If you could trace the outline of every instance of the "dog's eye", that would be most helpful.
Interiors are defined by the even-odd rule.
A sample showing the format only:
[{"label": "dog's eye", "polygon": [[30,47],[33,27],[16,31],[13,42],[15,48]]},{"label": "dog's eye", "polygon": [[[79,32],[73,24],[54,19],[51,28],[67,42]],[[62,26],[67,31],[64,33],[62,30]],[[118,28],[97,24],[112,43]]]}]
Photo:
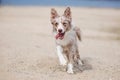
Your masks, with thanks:
[{"label": "dog's eye", "polygon": [[51,22],[52,25],[55,23]]},{"label": "dog's eye", "polygon": [[55,25],[56,26],[59,24],[56,22]]},{"label": "dog's eye", "polygon": [[64,26],[68,25],[66,24],[68,23],[63,23]]}]

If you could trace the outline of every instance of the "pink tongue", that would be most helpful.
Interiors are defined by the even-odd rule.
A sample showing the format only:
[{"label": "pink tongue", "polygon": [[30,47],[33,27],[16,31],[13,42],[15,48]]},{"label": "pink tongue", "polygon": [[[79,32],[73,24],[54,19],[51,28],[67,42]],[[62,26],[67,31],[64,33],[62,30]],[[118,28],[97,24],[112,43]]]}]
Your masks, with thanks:
[{"label": "pink tongue", "polygon": [[62,39],[63,38],[63,34],[59,33],[55,36],[57,38],[55,39],[61,38]]},{"label": "pink tongue", "polygon": [[60,34],[58,34],[54,37],[56,37],[57,40],[60,36]]}]

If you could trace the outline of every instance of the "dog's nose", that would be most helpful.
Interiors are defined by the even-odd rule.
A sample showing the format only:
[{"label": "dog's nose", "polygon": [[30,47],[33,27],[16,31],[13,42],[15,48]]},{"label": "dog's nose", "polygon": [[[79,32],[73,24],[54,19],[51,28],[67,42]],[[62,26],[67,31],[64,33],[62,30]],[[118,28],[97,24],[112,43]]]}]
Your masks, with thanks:
[{"label": "dog's nose", "polygon": [[58,32],[61,33],[62,31],[62,29],[58,29]]}]

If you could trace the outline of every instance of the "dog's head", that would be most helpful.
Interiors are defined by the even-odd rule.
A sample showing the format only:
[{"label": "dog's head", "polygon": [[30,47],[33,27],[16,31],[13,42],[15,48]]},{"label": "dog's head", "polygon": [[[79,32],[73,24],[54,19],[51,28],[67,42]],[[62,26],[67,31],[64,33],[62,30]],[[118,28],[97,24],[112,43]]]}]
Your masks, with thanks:
[{"label": "dog's head", "polygon": [[65,33],[71,29],[71,20],[72,22],[71,14],[70,7],[67,7],[66,10],[65,10],[63,15],[61,16],[59,16],[56,10],[52,8],[51,11],[51,24],[53,25],[53,29],[56,33],[55,37],[57,38],[55,39],[61,39],[61,41],[64,37]]}]

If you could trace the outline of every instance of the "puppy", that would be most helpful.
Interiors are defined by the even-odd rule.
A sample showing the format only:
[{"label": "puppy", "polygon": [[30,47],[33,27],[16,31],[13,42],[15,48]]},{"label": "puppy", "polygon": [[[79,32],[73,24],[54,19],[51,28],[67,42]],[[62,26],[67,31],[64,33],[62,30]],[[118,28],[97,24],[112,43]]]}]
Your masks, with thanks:
[{"label": "puppy", "polygon": [[53,27],[53,31],[56,43],[57,52],[58,58],[59,56],[60,65],[67,65],[67,72],[72,74],[73,73],[74,73],[73,69],[74,65],[73,65],[75,62],[80,65],[82,65],[82,60],[81,62],[80,57],[77,44],[77,37],[80,41],[81,40],[80,31],[80,29],[79,28],[72,25],[72,20],[70,7],[67,7],[62,16],[59,16],[57,12],[53,7],[51,10],[51,23]]}]

